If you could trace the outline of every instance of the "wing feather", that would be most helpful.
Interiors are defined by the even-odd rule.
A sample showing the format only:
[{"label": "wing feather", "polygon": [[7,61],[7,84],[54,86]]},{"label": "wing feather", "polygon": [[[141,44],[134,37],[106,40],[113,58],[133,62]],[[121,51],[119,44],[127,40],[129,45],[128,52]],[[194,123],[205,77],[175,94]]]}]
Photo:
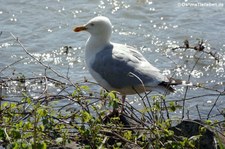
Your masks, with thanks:
[{"label": "wing feather", "polygon": [[[166,77],[161,74],[158,69],[153,66],[146,60],[142,54],[132,47],[129,47],[125,45],[114,44],[110,44],[98,53],[96,54],[95,59],[92,65],[92,69],[100,75],[103,79],[107,81],[110,86],[114,88],[123,88],[132,86],[133,87],[142,85],[142,83],[146,86],[152,86],[152,87],[156,86],[162,82],[166,82],[168,81]],[[130,74],[134,74],[135,75],[130,75]]]}]

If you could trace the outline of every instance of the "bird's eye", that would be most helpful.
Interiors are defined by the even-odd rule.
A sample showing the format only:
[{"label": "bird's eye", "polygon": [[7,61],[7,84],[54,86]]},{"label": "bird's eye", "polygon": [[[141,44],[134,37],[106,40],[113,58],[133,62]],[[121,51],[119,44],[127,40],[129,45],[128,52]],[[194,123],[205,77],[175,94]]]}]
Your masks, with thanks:
[{"label": "bird's eye", "polygon": [[89,24],[92,26],[94,26],[94,23]]}]

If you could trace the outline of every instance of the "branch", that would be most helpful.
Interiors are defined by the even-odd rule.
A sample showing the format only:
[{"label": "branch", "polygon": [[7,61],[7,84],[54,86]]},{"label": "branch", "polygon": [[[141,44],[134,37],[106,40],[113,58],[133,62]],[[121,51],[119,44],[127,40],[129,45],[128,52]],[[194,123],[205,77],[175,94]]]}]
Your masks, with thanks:
[{"label": "branch", "polygon": [[14,34],[10,32],[11,35],[19,44],[26,53],[27,54],[36,61],[47,69],[51,70],[53,72],[58,76],[65,79],[69,79],[68,78],[60,74],[55,70],[53,69],[49,66],[45,64],[39,60],[30,53],[28,51],[21,42],[18,38],[17,36],[16,38]]},{"label": "branch", "polygon": [[206,51],[205,48],[203,40],[199,40],[198,44],[195,46],[191,46],[190,47],[189,42],[190,41],[186,40],[184,41],[184,45],[173,48],[170,50],[182,49],[186,49],[184,50],[189,49],[194,49],[196,51],[200,51],[207,54],[211,56],[215,59],[215,61],[219,62],[219,59],[220,61],[218,54],[217,56],[217,52],[213,53],[212,51]]}]

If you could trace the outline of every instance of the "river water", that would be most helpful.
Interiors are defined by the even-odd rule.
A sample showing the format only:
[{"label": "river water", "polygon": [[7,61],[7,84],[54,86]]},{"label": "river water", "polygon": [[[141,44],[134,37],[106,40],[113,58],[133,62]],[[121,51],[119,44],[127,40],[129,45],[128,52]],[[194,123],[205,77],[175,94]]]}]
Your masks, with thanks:
[{"label": "river water", "polygon": [[[189,88],[188,97],[195,97],[203,95],[207,95],[187,101],[186,108],[190,114],[197,117],[196,110],[197,105],[204,117],[208,113],[218,96],[207,96],[218,92],[213,92],[212,89],[220,90],[224,90],[224,86],[225,34],[225,2],[222,0],[159,0],[92,0],[44,0],[40,1],[36,0],[0,0],[0,29],[1,33],[0,40],[0,70],[18,60],[23,59],[6,70],[1,71],[1,76],[6,77],[13,73],[22,74],[26,76],[38,76],[44,73],[43,67],[38,64],[24,52],[24,51],[15,41],[10,33],[16,36],[21,41],[28,51],[45,64],[50,66],[59,72],[70,77],[75,82],[79,82],[85,77],[92,81],[94,81],[86,69],[84,61],[84,51],[85,43],[89,35],[85,32],[79,33],[74,33],[73,28],[78,25],[84,24],[90,19],[98,15],[103,15],[109,17],[113,25],[113,30],[112,41],[133,46],[143,53],[150,62],[161,70],[166,75],[181,79],[187,80],[189,76],[191,81],[195,83],[200,83],[211,89]],[[197,52],[192,49],[185,50],[183,49],[171,50],[172,48],[182,44],[187,38],[192,46],[198,43],[199,39],[203,39],[206,52],[210,51],[220,58],[217,63],[212,56],[201,52]],[[184,87],[177,87],[177,92],[168,96],[168,100],[178,100],[184,97]],[[222,110],[225,105],[223,95],[218,100],[213,112],[218,113],[217,108]],[[131,96],[129,96],[131,103],[138,106],[141,104]],[[71,47],[67,56],[63,51],[65,46]],[[100,89],[93,86],[95,91]],[[68,74],[68,67],[70,70]]]}]

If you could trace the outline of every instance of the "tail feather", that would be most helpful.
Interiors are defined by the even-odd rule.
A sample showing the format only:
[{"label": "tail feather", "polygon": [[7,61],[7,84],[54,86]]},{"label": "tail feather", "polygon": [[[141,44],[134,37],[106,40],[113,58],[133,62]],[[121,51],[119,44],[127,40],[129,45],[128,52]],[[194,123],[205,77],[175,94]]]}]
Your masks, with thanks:
[{"label": "tail feather", "polygon": [[172,92],[172,94],[175,90],[171,85],[169,82],[162,82],[158,85],[164,87],[168,92],[168,93]]},{"label": "tail feather", "polygon": [[167,92],[175,92],[175,89],[171,86],[179,85],[190,86],[194,85],[190,82],[178,79],[171,78],[167,78],[169,79],[169,82],[162,82],[158,85],[163,87],[167,90],[169,91]]}]

